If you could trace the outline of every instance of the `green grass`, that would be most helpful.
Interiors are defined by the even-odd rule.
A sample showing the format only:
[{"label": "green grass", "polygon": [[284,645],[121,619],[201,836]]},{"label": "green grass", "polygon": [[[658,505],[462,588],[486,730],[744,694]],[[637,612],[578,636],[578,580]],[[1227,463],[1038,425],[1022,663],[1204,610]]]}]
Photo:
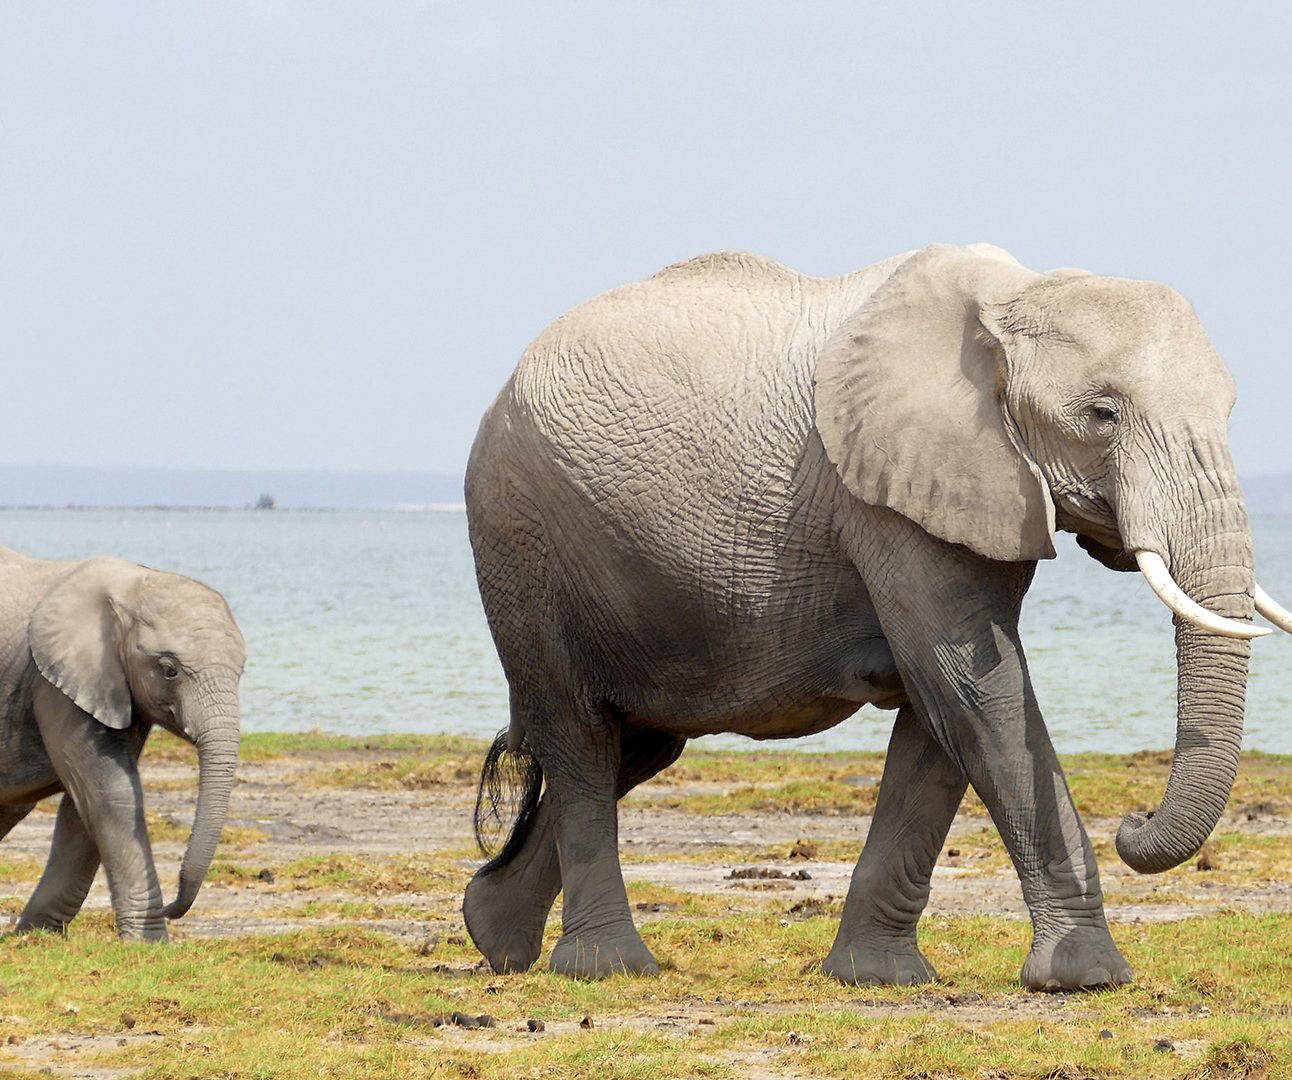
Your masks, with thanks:
[{"label": "green grass", "polygon": [[630,805],[666,807],[692,813],[709,815],[748,812],[780,812],[792,814],[861,815],[872,813],[879,789],[872,785],[859,787],[829,778],[796,778],[777,785],[741,785],[720,792],[699,794],[674,794],[663,788],[640,794],[630,794],[626,800]]},{"label": "green grass", "polygon": [[[95,1052],[93,1063],[154,1077],[473,1076],[744,1076],[749,1054],[773,1074],[839,1076],[1044,1077],[1066,1067],[1112,1078],[1227,1075],[1292,1065],[1292,919],[1221,914],[1213,919],[1116,928],[1119,943],[1142,976],[1137,987],[1060,999],[1023,993],[1015,982],[1028,942],[1022,922],[991,918],[931,918],[923,931],[924,951],[941,967],[945,982],[933,988],[845,988],[815,971],[835,932],[830,918],[795,922],[764,914],[667,917],[645,923],[642,934],[664,964],[660,977],[576,982],[539,972],[501,977],[477,970],[473,947],[457,938],[421,947],[356,927],[332,927],[289,934],[183,941],[164,947],[119,944],[104,921],[81,923],[67,940],[45,935],[0,940],[6,1031],[23,1040],[38,1034],[159,1032],[161,1037]],[[498,1027],[477,1032],[436,1028],[434,1018],[454,1012],[492,1014]],[[543,1020],[550,1030],[537,1037],[515,1030],[531,1018]],[[1153,1049],[1160,1038],[1190,1049],[1191,1057]],[[590,1031],[576,1024],[585,1015],[594,1018]],[[0,1048],[0,1068],[14,1060]]]},{"label": "green grass", "polygon": [[[266,761],[293,755],[363,751],[386,754],[401,753],[460,753],[478,766],[489,744],[487,740],[449,735],[389,734],[366,736],[344,736],[309,731],[305,732],[244,732],[241,737],[240,756],[243,761]],[[160,761],[196,760],[195,750],[185,741],[162,729],[155,729],[145,749],[145,758]]]},{"label": "green grass", "polygon": [[463,753],[412,756],[404,754],[395,759],[382,758],[359,761],[330,769],[311,771],[309,782],[321,786],[355,788],[421,790],[473,783],[478,779],[478,764]]}]

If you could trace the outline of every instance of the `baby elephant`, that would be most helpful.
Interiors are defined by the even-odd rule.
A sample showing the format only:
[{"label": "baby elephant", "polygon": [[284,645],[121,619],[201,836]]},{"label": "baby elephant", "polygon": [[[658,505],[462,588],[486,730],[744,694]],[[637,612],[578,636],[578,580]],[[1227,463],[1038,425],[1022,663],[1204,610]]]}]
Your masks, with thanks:
[{"label": "baby elephant", "polygon": [[[0,838],[27,815],[38,800],[62,790],[51,851],[43,875],[18,922],[18,930],[64,929],[81,908],[101,861],[106,872],[118,932],[122,938],[167,939],[166,921],[187,913],[206,874],[225,820],[238,756],[239,732],[238,684],[245,662],[245,643],[222,596],[191,579],[102,556],[71,562],[35,559],[0,546]],[[152,725],[159,724],[197,746],[200,776],[195,823],[181,867],[177,899],[165,906],[150,846],[137,761]]]}]

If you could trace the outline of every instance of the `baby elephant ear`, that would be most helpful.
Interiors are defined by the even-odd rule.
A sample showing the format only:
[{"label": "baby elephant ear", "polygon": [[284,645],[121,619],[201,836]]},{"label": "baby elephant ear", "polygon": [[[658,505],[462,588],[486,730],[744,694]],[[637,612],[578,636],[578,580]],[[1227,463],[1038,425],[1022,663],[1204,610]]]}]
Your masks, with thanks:
[{"label": "baby elephant ear", "polygon": [[828,455],[848,491],[868,504],[887,507],[913,520],[931,534],[996,560],[1024,561],[1053,557],[1054,510],[1047,486],[1004,403],[1010,368],[1007,343],[994,336],[986,308],[1010,301],[1039,277],[1000,249],[985,245],[961,247],[939,245],[921,250],[900,266],[832,337],[819,358],[816,379],[816,425]]},{"label": "baby elephant ear", "polygon": [[111,729],[125,729],[131,724],[132,700],[123,664],[122,643],[126,616],[120,606],[131,588],[141,578],[141,568],[117,559],[93,558],[77,565],[48,591],[29,617],[28,632],[31,652],[40,674],[86,712]]}]

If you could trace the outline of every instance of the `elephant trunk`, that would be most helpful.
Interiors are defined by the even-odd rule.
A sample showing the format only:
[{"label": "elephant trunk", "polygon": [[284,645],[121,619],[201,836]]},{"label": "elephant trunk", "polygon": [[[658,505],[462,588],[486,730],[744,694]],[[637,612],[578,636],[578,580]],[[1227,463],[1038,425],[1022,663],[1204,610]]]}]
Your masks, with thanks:
[{"label": "elephant trunk", "polygon": [[[1250,640],[1222,635],[1178,616],[1175,620],[1178,680],[1177,730],[1174,759],[1165,793],[1157,812],[1128,814],[1117,834],[1117,850],[1125,863],[1140,873],[1160,872],[1179,864],[1195,854],[1214,828],[1228,800],[1237,771],[1241,745]],[[1251,540],[1246,513],[1227,452],[1221,450],[1219,458],[1208,455],[1213,466],[1196,475],[1185,489],[1194,499],[1180,508],[1164,542],[1146,543],[1126,529],[1128,545],[1166,553],[1172,577],[1190,598],[1220,616],[1250,624],[1254,611],[1254,579]]]},{"label": "elephant trunk", "polygon": [[192,905],[208,871],[225,822],[238,758],[239,736],[239,710],[236,691],[202,694],[203,701],[191,726],[199,760],[199,789],[193,828],[181,866],[177,896],[165,910],[166,918],[177,919],[184,915]]}]

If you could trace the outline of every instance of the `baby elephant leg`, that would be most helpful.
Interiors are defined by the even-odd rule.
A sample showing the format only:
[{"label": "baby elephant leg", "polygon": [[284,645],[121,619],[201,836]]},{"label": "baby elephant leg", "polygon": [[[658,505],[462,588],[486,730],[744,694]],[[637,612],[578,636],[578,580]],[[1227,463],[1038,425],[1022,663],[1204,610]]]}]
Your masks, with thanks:
[{"label": "baby elephant leg", "polygon": [[[129,939],[166,940],[168,936],[160,884],[155,870],[144,812],[143,794],[135,759],[139,748],[131,732],[109,729],[86,716],[59,689],[41,679],[36,686],[34,709],[42,739],[52,764],[75,807],[81,830],[89,835],[104,865],[119,935]],[[56,873],[63,859],[57,841],[51,856]],[[68,851],[76,851],[79,840]]]},{"label": "baby elephant leg", "polygon": [[58,810],[51,850],[43,875],[17,923],[17,931],[46,930],[66,933],[67,926],[79,911],[87,895],[100,864],[98,850],[83,823],[70,796],[64,794]]},{"label": "baby elephant leg", "polygon": [[849,888],[836,940],[822,970],[847,984],[910,984],[936,980],[936,972],[917,947],[917,924],[927,902],[934,865],[967,786],[966,778],[926,731],[909,705],[900,708],[893,730],[871,827]]}]

